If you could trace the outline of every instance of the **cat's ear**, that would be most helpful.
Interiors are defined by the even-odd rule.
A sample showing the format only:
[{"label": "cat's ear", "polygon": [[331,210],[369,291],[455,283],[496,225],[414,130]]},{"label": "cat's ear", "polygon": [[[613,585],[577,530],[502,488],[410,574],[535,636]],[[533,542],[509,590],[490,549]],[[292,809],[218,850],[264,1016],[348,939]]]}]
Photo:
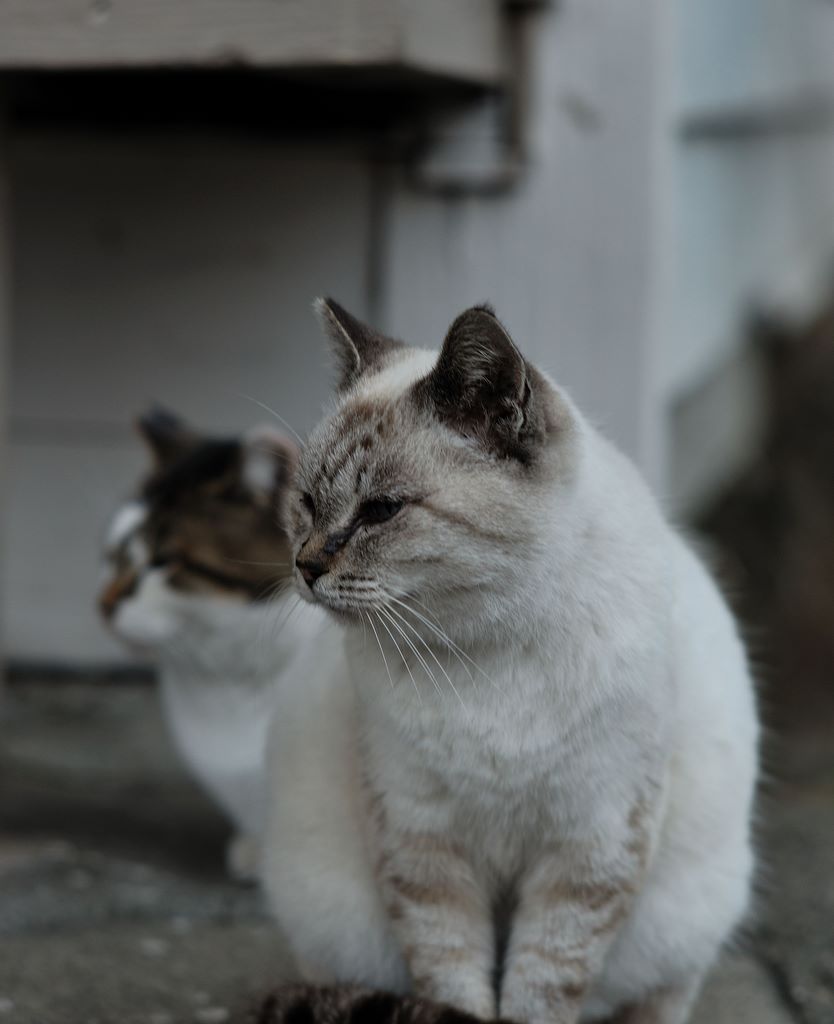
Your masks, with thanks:
[{"label": "cat's ear", "polygon": [[415,397],[423,406],[427,406],[444,422],[463,435],[472,438],[496,454],[528,460],[533,446],[543,438],[539,425],[540,417],[534,414],[533,372],[490,306],[482,305],[468,309],[458,316],[449,329],[437,363],[432,372],[415,386]]},{"label": "cat's ear", "polygon": [[268,425],[257,427],[247,433],[243,441],[241,475],[243,482],[258,501],[271,504],[285,491],[291,480],[298,462],[299,448],[294,441]]},{"label": "cat's ear", "polygon": [[135,425],[137,431],[151,452],[157,464],[162,465],[172,462],[194,444],[195,436],[182,419],[175,414],[160,406],[154,406],[137,418]]},{"label": "cat's ear", "polygon": [[392,351],[402,347],[402,343],[386,336],[360,321],[331,298],[317,298],[314,303],[314,309],[330,341],[336,358],[338,375],[337,389],[341,391],[350,387],[366,371],[380,368]]}]

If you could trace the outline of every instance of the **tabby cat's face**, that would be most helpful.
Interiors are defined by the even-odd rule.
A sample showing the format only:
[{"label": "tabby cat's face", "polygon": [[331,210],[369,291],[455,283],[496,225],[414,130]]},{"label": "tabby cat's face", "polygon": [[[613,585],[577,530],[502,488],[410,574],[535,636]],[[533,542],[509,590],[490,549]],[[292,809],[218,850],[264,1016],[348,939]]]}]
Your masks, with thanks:
[{"label": "tabby cat's face", "polygon": [[318,306],[342,362],[343,378],[335,411],[316,428],[302,453],[287,516],[299,589],[308,600],[316,600],[343,617],[359,620],[362,612],[406,613],[400,602],[469,613],[489,602],[503,602],[518,580],[535,575],[541,518],[554,473],[569,477],[572,428],[568,405],[543,376],[527,364],[491,311],[483,307],[467,311],[451,327],[441,354],[405,347],[364,326],[330,300]]},{"label": "tabby cat's face", "polygon": [[171,415],[157,410],[139,421],[140,431],[154,454],[155,468],[141,486],[137,497],[122,507],[112,521],[105,546],[106,570],[98,604],[104,617],[121,638],[147,649],[178,640],[184,631],[199,625],[221,627],[226,610],[266,600],[289,571],[289,545],[276,508],[295,460],[295,449],[289,441],[264,429],[244,439],[222,440],[197,436]]}]

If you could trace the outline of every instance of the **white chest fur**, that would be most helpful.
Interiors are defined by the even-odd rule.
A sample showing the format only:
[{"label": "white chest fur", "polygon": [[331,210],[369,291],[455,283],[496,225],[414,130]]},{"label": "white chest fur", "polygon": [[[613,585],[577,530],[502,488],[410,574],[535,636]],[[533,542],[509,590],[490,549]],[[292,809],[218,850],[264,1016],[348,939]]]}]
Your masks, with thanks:
[{"label": "white chest fur", "polygon": [[293,663],[320,628],[324,616],[316,608],[296,607],[297,599],[292,595],[268,604],[249,605],[230,601],[204,601],[175,594],[150,577],[120,613],[127,623],[154,615],[166,628],[156,631],[165,638],[156,648],[164,716],[175,743],[188,769],[219,805],[238,830],[254,837],[262,833],[264,806],[264,762],[267,733],[276,693],[289,682]]},{"label": "white chest fur", "polygon": [[[436,647],[444,671],[421,649],[441,691],[399,637],[410,666],[406,668],[391,636],[379,629],[384,654],[358,630],[348,638],[348,661],[357,698],[358,723],[345,714],[344,728],[355,733],[363,777],[386,806],[387,821],[399,816],[401,838],[418,833],[447,836],[462,848],[492,895],[526,872],[548,845],[595,837],[601,850],[629,846],[624,830],[637,801],[648,798],[647,857],[641,890],[587,998],[587,1020],[598,1019],[656,987],[700,977],[747,905],[752,863],[749,838],[750,804],[756,769],[756,717],[745,657],[726,607],[700,564],[636,490],[632,509],[590,507],[598,538],[575,553],[563,547],[559,563],[534,582],[533,599],[520,607],[504,603],[505,620],[485,624],[479,636],[443,622],[473,661],[464,663]],[[389,953],[395,942],[381,902],[374,864],[355,833],[359,823],[336,817],[335,808],[356,805],[357,772],[346,769],[340,745],[328,739],[293,767],[307,783],[303,804],[272,797],[272,842],[266,880],[280,918],[293,926],[297,950],[322,976],[394,987],[402,984],[403,962]],[[317,850],[320,857],[317,892],[297,899]],[[606,473],[606,494],[630,486],[614,463]],[[313,920],[339,921],[346,887],[351,894],[342,929],[320,929]],[[680,892],[701,894],[682,914]],[[333,699],[346,686],[343,678],[333,679]]]},{"label": "white chest fur", "polygon": [[165,715],[179,752],[197,779],[209,792],[241,832],[256,835],[261,831],[264,805],[263,757],[269,718],[278,677],[246,678],[228,678],[186,674],[180,669],[163,668],[160,674],[161,694]]}]

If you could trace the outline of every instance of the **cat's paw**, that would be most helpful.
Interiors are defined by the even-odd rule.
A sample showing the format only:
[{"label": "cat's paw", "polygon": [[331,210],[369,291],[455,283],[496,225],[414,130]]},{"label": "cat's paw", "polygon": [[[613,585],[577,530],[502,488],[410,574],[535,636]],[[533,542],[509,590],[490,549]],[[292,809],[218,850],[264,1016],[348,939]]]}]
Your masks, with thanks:
[{"label": "cat's paw", "polygon": [[226,863],[229,874],[234,880],[242,884],[257,884],[260,879],[261,845],[258,839],[251,835],[245,834],[237,834],[230,839],[226,849]]},{"label": "cat's paw", "polygon": [[480,1019],[447,1005],[409,996],[402,996],[349,985],[323,987],[307,985],[293,985],[278,990],[268,997],[252,1020],[252,1024],[482,1024]]},{"label": "cat's paw", "polygon": [[354,1013],[359,1011],[363,1024],[389,1024],[395,1014],[395,1008],[399,1001],[397,997],[386,993],[379,993],[353,986],[322,986],[299,984],[278,989],[265,1000],[252,1024],[340,1024],[353,1018]]}]

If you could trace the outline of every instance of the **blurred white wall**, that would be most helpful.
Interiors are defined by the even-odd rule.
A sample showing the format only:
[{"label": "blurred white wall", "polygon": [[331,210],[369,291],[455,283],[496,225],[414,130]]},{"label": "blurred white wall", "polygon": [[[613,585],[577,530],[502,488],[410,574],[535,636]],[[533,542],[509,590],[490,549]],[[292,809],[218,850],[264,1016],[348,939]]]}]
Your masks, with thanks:
[{"label": "blurred white wall", "polygon": [[499,194],[438,194],[416,188],[409,167],[356,145],[296,145],[192,137],[88,138],[48,131],[14,139],[11,152],[14,216],[10,508],[2,591],[8,653],[15,658],[88,664],[122,657],[97,623],[93,605],[101,529],[112,507],[134,482],[143,460],[128,423],[151,399],[166,402],[206,426],[235,431],[265,417],[242,393],[272,405],[302,433],[313,423],[327,394],[326,352],[308,306],[324,290],[406,340],[438,345],[449,320],[469,302],[492,300],[523,348],[571,390],[584,409],[639,462],[659,491],[678,512],[693,507],[745,458],[756,436],[757,384],[741,350],[741,325],[753,300],[801,308],[817,299],[834,247],[834,136],[826,110],[834,94],[834,5],[810,0],[563,0],[529,15],[525,31],[531,62],[528,163],[514,184]]},{"label": "blurred white wall", "polygon": [[307,149],[200,141],[99,141],[53,136],[16,141],[12,156],[15,226],[8,551],[3,576],[4,618],[10,656],[24,659],[84,661],[121,657],[122,652],[105,634],[94,611],[102,531],[114,507],[136,484],[144,459],[130,422],[151,401],[164,402],[206,428],[234,432],[271,417],[244,395],[271,405],[301,432],[313,425],[329,388],[326,355],[310,306],[313,296],[327,287],[361,315],[366,312],[369,181],[367,166],[352,152],[335,148]]},{"label": "blurred white wall", "polygon": [[513,187],[501,195],[450,197],[420,194],[400,180],[393,197],[387,253],[386,324],[408,332],[428,332],[437,341],[453,314],[468,303],[492,300],[521,347],[568,388],[581,406],[656,478],[646,370],[652,298],[657,73],[654,10],[642,0],[576,0],[541,9],[526,25],[530,72],[527,163]]},{"label": "blurred white wall", "polygon": [[663,218],[657,253],[660,285],[657,295],[656,383],[664,411],[665,485],[672,506],[683,513],[699,504],[743,464],[758,433],[760,412],[755,362],[745,348],[745,322],[754,306],[797,317],[809,313],[831,283],[834,266],[834,5],[818,0],[674,0],[665,24],[667,71],[665,131],[670,147],[664,159]]}]

